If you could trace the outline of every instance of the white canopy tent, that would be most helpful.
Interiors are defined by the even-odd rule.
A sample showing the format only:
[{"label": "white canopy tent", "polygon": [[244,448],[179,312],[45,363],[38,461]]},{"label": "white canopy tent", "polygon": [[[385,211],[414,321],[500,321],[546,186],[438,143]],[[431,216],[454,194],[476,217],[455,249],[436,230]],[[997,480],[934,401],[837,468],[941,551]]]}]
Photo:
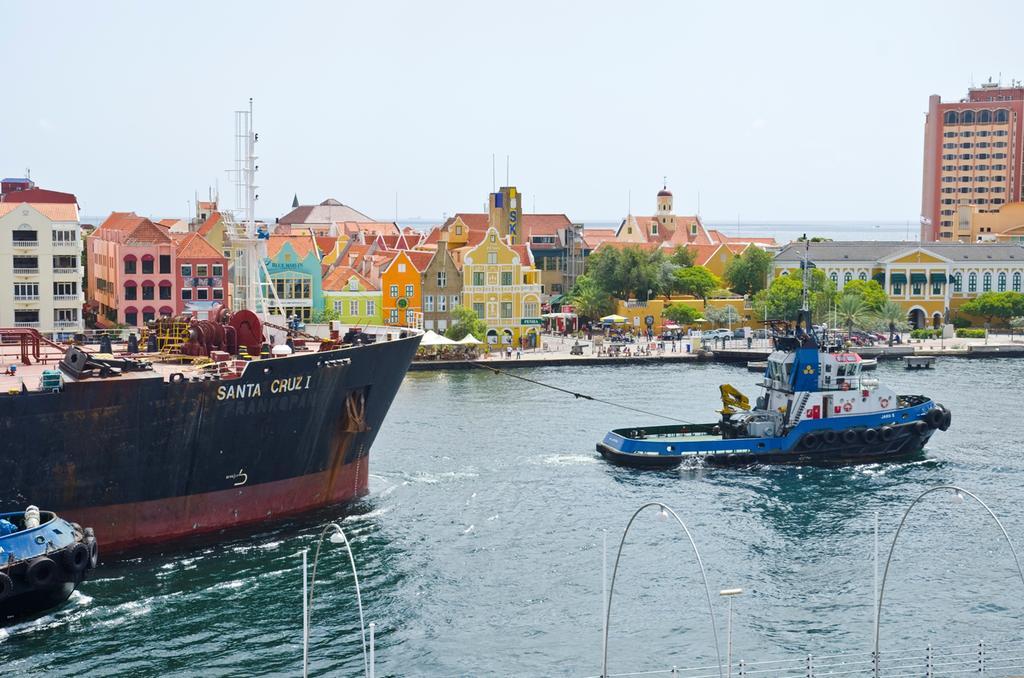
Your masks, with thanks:
[{"label": "white canopy tent", "polygon": [[435,346],[453,345],[460,343],[438,334],[432,330],[428,330],[423,336],[420,343],[420,347]]},{"label": "white canopy tent", "polygon": [[475,338],[472,334],[467,334],[463,339],[459,340],[455,343],[462,345],[478,345],[484,343],[479,340]]}]

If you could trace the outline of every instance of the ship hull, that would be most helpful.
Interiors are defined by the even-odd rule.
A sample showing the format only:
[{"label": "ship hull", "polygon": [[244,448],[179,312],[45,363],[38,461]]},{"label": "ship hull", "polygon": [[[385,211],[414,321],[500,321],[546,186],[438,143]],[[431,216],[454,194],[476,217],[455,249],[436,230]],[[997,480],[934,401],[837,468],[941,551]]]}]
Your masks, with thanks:
[{"label": "ship hull", "polygon": [[60,393],[35,393],[0,397],[0,506],[14,511],[30,503],[51,508],[72,521],[92,526],[106,553],[281,517],[352,500],[367,492],[369,451],[420,341],[418,336],[388,342],[251,362],[240,379],[215,380],[107,378],[68,383]]}]

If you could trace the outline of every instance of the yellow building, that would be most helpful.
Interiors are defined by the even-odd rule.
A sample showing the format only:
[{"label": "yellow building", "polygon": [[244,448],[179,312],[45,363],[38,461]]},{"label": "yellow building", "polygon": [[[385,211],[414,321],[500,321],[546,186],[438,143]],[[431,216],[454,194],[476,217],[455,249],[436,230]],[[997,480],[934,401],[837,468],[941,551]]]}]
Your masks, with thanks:
[{"label": "yellow building", "polygon": [[540,273],[533,265],[529,248],[524,245],[508,245],[495,227],[489,227],[481,243],[465,248],[460,257],[463,263],[463,304],[474,311],[488,326],[487,344],[492,347],[507,345],[518,346],[522,337],[524,347],[540,346],[541,309],[541,296]]},{"label": "yellow building", "polygon": [[[674,296],[667,299],[663,297],[652,298],[648,300],[616,300],[616,314],[626,318],[626,325],[638,332],[646,331],[649,324],[654,334],[660,334],[665,324],[671,322],[663,317],[665,309],[675,304],[686,305],[696,309],[702,316],[707,308],[719,309],[728,306],[733,307],[739,319],[733,323],[734,327],[761,326],[752,316],[752,310],[747,300],[741,297],[704,300],[690,296]],[[713,324],[706,322],[683,327],[683,329],[711,329]]]},{"label": "yellow building", "polygon": [[[903,306],[908,315],[908,321],[914,328],[935,327],[956,317],[959,306],[987,291],[1021,291],[1024,274],[1024,247],[1014,243],[968,244],[937,242],[920,244],[904,242],[826,242],[810,244],[808,259],[837,285],[840,291],[852,280],[877,280],[887,292],[889,298]],[[776,256],[771,275],[800,275],[800,264],[804,251],[804,242],[794,242],[782,248]]]}]

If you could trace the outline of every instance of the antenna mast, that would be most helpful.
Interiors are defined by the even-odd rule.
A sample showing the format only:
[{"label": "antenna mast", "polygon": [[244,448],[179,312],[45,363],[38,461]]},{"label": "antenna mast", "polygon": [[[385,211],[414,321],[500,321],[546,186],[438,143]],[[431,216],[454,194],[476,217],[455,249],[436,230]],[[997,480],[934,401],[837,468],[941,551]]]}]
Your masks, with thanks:
[{"label": "antenna mast", "polygon": [[809,251],[809,240],[806,234],[804,234],[805,247],[802,262],[802,311],[806,312],[809,310],[808,305],[808,273],[809,267],[808,263]]}]

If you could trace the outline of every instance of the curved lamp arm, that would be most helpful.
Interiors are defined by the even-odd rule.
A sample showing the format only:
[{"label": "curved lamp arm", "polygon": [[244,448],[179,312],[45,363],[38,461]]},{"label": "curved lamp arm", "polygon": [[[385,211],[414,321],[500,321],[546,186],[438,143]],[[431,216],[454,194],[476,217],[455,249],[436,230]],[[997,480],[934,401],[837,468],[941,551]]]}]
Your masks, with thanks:
[{"label": "curved lamp arm", "polygon": [[947,490],[969,496],[981,505],[998,526],[1008,545],[1023,585],[1024,583],[1024,573],[1012,542],[1004,526],[989,506],[977,496],[969,491],[954,485],[941,485],[929,489],[920,494],[905,511],[891,544],[879,590],[875,619],[874,648],[874,675],[878,678],[880,665],[880,620],[886,581],[897,540],[904,525],[909,515],[916,505],[925,497],[932,493],[943,490]]},{"label": "curved lamp arm", "polygon": [[657,507],[671,514],[683,530],[687,537],[695,555],[701,574],[705,590],[715,645],[719,676],[723,677],[721,657],[713,608],[705,570],[699,551],[691,534],[684,522],[672,509],[659,502],[649,502],[637,509],[630,519],[623,533],[617,553],[607,600],[605,616],[604,642],[602,672],[602,678],[606,678],[608,674],[607,668],[608,658],[608,631],[610,624],[610,617],[611,605],[615,582],[621,556],[626,537],[632,524],[640,513],[648,507]]},{"label": "curved lamp arm", "polygon": [[361,630],[361,636],[364,667],[364,675],[369,676],[369,665],[367,655],[366,635],[360,589],[358,576],[350,543],[345,533],[337,523],[331,522],[326,525],[321,532],[318,540],[312,568],[308,604],[309,614],[312,614],[317,566],[323,540],[329,529],[333,528],[343,541],[348,555],[355,585],[358,612]]}]

